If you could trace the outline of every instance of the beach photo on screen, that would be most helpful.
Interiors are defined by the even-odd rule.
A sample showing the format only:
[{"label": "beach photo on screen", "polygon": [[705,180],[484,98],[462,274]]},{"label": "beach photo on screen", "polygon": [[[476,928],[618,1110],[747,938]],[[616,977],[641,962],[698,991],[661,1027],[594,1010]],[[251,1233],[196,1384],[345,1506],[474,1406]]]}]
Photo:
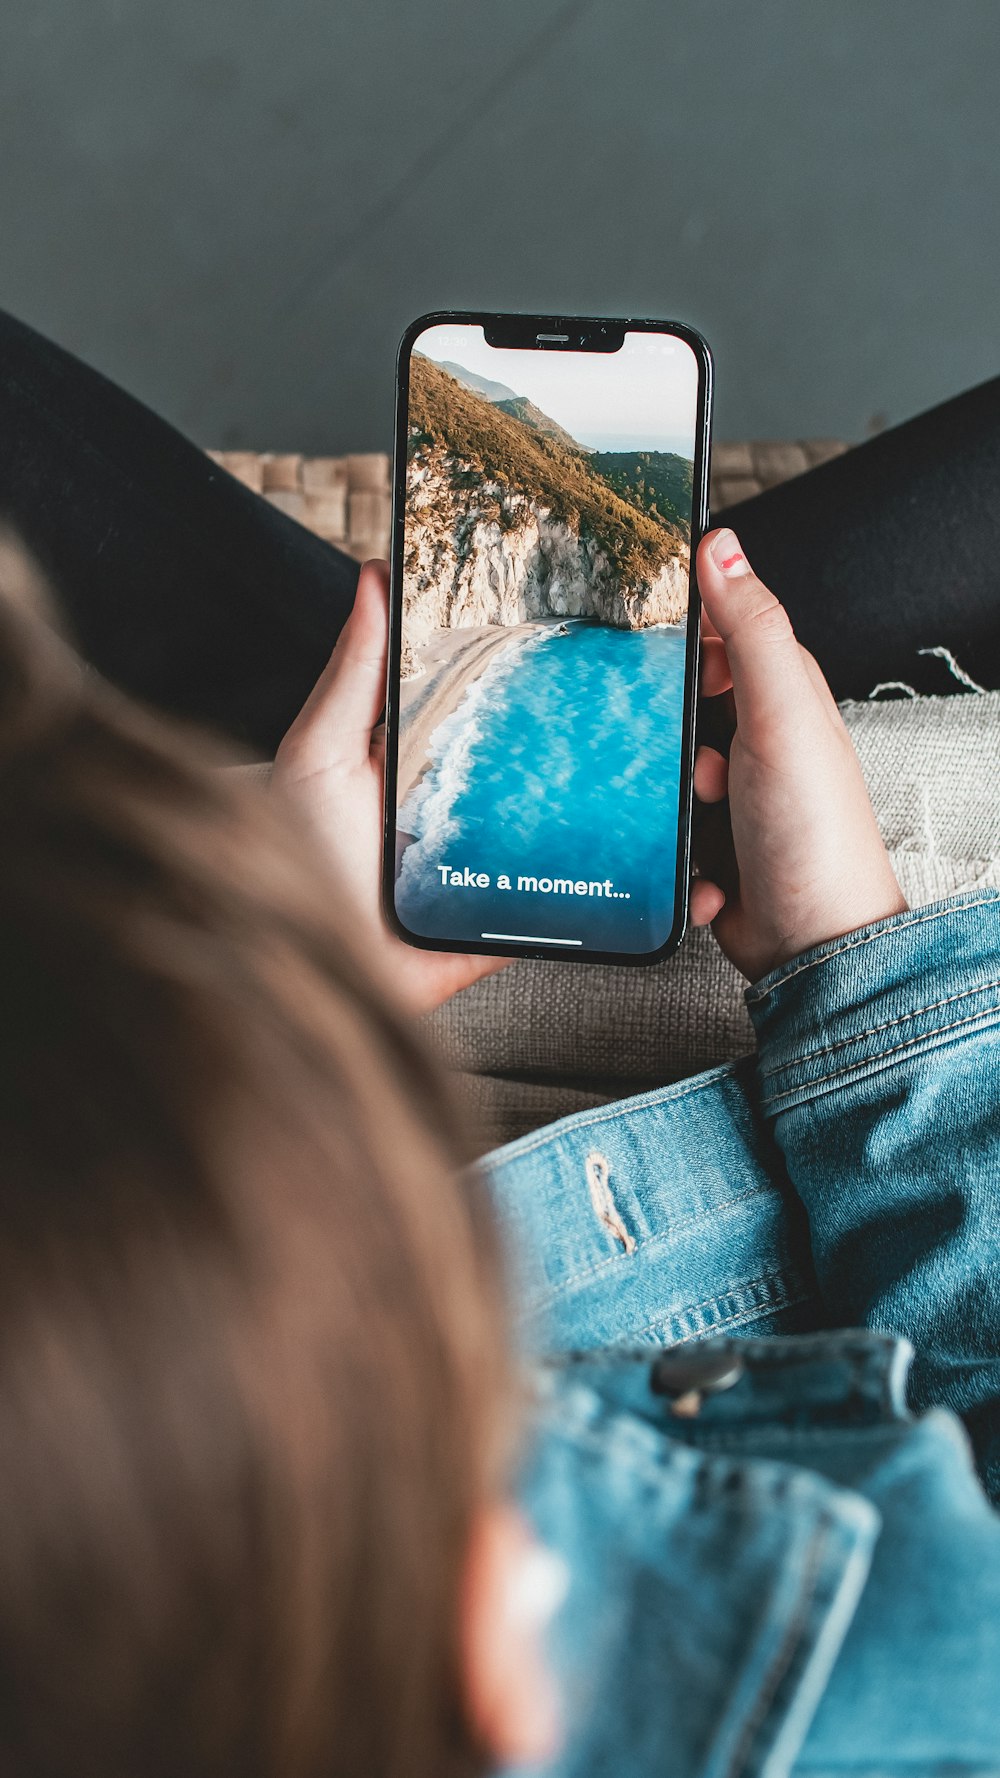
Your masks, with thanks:
[{"label": "beach photo on screen", "polygon": [[692,348],[676,336],[630,330],[616,353],[491,348],[480,325],[431,326],[416,340],[409,367],[397,808],[396,911],[411,932],[433,938],[550,944],[638,954],[663,945],[673,924],[698,372]]}]

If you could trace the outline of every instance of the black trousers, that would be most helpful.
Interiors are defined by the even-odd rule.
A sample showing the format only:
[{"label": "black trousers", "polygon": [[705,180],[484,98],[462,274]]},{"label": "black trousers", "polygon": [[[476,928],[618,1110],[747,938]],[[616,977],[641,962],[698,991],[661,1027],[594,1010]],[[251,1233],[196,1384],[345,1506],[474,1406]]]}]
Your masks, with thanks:
[{"label": "black trousers", "polygon": [[[109,679],[165,710],[209,723],[263,753],[273,750],[324,664],[353,601],[358,565],[244,488],[147,408],[20,322],[0,314],[0,516],[23,537],[46,569],[81,652]],[[999,377],[716,519],[733,522],[757,571],[786,604],[802,641],[816,654],[838,698],[865,697],[876,682],[901,678],[918,690],[956,690],[940,661],[918,655],[920,647],[946,646],[977,682],[1000,687],[1000,381]]]}]

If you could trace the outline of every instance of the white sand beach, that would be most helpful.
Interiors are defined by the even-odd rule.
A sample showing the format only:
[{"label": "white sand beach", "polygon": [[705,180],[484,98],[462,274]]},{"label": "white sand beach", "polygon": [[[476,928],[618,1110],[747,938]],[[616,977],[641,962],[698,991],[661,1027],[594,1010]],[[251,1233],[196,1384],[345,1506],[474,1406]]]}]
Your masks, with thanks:
[{"label": "white sand beach", "polygon": [[501,650],[520,644],[540,632],[562,627],[563,620],[550,618],[508,626],[495,625],[438,630],[416,654],[424,672],[403,682],[401,689],[399,755],[397,779],[397,802],[400,806],[421,777],[430,762],[429,745],[435,730],[457,707],[463,695]]}]

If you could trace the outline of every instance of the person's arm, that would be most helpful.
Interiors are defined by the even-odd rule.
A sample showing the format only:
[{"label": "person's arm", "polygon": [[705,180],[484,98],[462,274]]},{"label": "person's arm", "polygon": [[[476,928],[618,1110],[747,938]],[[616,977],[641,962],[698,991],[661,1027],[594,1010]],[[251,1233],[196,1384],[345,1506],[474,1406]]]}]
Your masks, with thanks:
[{"label": "person's arm", "polygon": [[1000,1500],[1000,892],[989,888],[900,915],[810,952],[773,972],[749,991],[748,999],[758,1038],[761,1098],[808,1216],[816,1275],[831,1323],[861,1325],[908,1336],[917,1350],[909,1388],[913,1406],[947,1405],[965,1419],[989,1493]]},{"label": "person's arm", "polygon": [[799,649],[782,608],[753,575],[741,552],[724,543],[698,558],[703,597],[719,641],[708,643],[712,690],[732,693],[735,730],[728,760],[706,751],[700,761],[703,794],[728,794],[733,856],[721,877],[728,890],[714,927],[730,958],[755,982],[747,995],[758,1038],[761,1099],[808,1215],[815,1267],[830,1325],[864,1325],[908,1336],[918,1351],[910,1383],[913,1406],[948,1405],[964,1416],[992,1496],[1000,1494],[1000,900],[990,889],[910,912],[895,886],[845,730],[817,668]]},{"label": "person's arm", "polygon": [[[1000,1379],[988,1355],[1000,1349],[993,1177],[1000,1177],[1000,1119],[994,1133],[989,1116],[989,1018],[954,1030],[944,1002],[978,983],[992,940],[980,931],[968,956],[955,941],[964,921],[996,919],[992,897],[963,915],[958,902],[937,921],[908,913],[880,836],[856,755],[822,672],[797,642],[784,609],[753,573],[732,531],[705,537],[696,564],[705,617],[703,692],[729,708],[733,733],[727,755],[703,745],[695,760],[695,789],[712,833],[702,826],[691,910],[694,923],[710,922],[725,953],[759,987],[755,1001],[764,1069],[789,1066],[788,1080],[812,1083],[803,1095],[771,1102],[792,1178],[809,1211],[830,1320],[892,1325],[924,1348],[918,1373],[920,1397],[963,1404],[980,1450],[989,1462]],[[356,894],[359,916],[371,932],[373,965],[388,966],[414,1009],[432,1006],[497,963],[411,950],[392,937],[381,920],[378,901],[382,736],[379,727],[387,631],[387,569],[370,563],[361,577],[356,606],[325,675],[279,751],[274,781],[304,800]],[[928,1029],[908,1060],[879,1028],[914,1014]],[[863,1050],[840,1094],[820,1092],[816,1075],[838,1075],[848,1039]],[[829,1069],[813,1054],[841,1044]]]}]

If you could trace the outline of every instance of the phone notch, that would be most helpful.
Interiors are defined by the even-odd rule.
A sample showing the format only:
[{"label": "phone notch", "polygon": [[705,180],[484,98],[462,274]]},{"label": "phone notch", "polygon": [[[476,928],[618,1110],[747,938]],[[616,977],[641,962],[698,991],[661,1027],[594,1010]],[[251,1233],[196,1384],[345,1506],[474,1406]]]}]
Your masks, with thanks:
[{"label": "phone notch", "polygon": [[621,350],[625,335],[624,325],[596,319],[592,321],[550,316],[530,316],[512,315],[491,318],[483,327],[486,345],[495,349],[611,353]]}]

